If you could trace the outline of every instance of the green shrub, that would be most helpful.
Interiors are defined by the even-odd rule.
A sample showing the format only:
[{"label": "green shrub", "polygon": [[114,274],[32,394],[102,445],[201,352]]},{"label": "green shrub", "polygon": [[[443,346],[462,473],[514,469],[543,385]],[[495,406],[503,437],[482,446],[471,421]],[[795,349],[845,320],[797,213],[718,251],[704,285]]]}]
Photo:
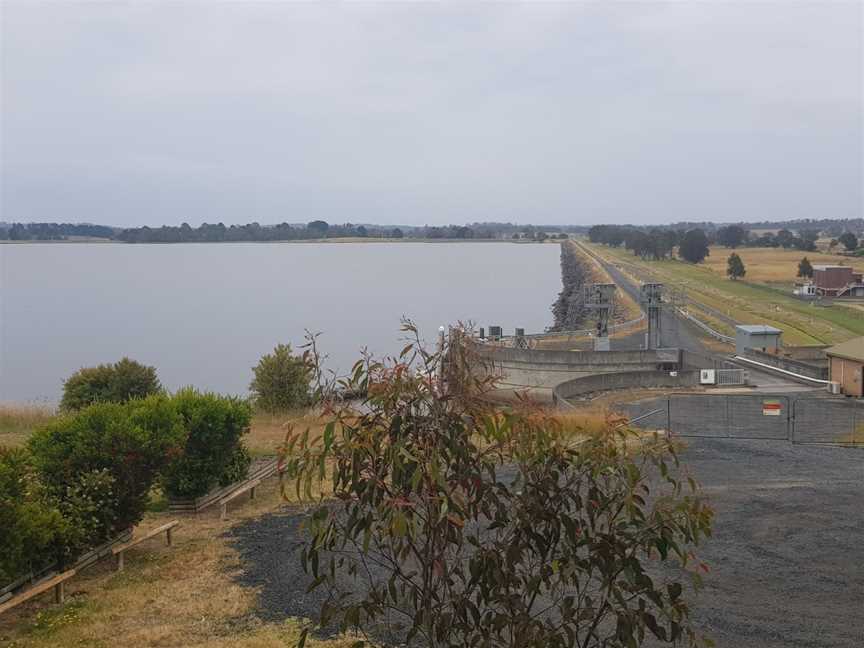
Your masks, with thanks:
[{"label": "green shrub", "polygon": [[156,374],[155,368],[146,366],[128,358],[124,358],[113,364],[104,364],[93,367],[81,369],[65,380],[60,408],[67,411],[77,410],[97,402],[124,402],[134,398],[142,398],[161,391],[161,386]]},{"label": "green shrub", "polygon": [[254,377],[249,387],[257,408],[270,414],[308,405],[311,399],[310,390],[311,370],[302,357],[293,355],[290,345],[278,344],[271,354],[264,355],[253,369]]},{"label": "green shrub", "polygon": [[91,470],[78,476],[72,484],[67,485],[59,501],[59,509],[64,519],[65,525],[62,541],[62,557],[64,561],[71,560],[88,549],[110,539],[114,535],[120,504],[117,495],[116,480],[107,468]]},{"label": "green shrub", "polygon": [[242,480],[246,478],[251,462],[251,456],[247,448],[241,443],[235,449],[219,480],[219,485],[224,487]]},{"label": "green shrub", "polygon": [[244,460],[238,456],[238,448],[242,447],[241,438],[248,430],[251,420],[251,409],[248,403],[238,398],[221,396],[210,393],[202,393],[188,387],[178,392],[172,400],[182,418],[184,427],[187,433],[185,447],[165,471],[164,486],[169,495],[181,497],[197,497],[207,493],[211,488],[227,479],[229,473],[238,478],[245,477],[248,461],[240,468]]},{"label": "green shrub", "polygon": [[99,502],[108,497],[106,477],[97,478],[91,474],[103,470],[112,480],[110,496],[117,507],[112,516],[103,517],[104,535],[130,527],[141,520],[149,491],[160,472],[182,449],[184,437],[183,421],[172,399],[161,394],[123,404],[113,403],[96,403],[77,412],[60,417],[36,432],[28,442],[34,463],[50,493],[59,499],[92,498]]},{"label": "green shrub", "polygon": [[37,570],[49,563],[54,558],[55,548],[60,543],[65,531],[65,524],[59,508],[41,486],[27,451],[22,449],[13,450],[0,447],[0,587],[32,571]]}]

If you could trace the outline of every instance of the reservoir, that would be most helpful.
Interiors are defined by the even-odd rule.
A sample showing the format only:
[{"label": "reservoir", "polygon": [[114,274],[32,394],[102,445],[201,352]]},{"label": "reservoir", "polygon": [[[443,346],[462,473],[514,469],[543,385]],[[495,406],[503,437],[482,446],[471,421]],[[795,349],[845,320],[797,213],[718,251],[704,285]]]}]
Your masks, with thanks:
[{"label": "reservoir", "polygon": [[185,385],[226,393],[245,395],[257,360],[279,343],[301,346],[305,330],[320,332],[319,345],[331,369],[346,372],[365,348],[376,355],[397,354],[405,344],[399,321],[403,315],[412,318],[432,347],[438,326],[473,320],[477,326],[501,325],[511,335],[515,326],[539,333],[552,323],[550,307],[561,287],[558,244],[404,242],[400,243],[285,243],[140,245],[85,243],[0,245],[0,402],[59,401],[63,380],[79,368],[119,360],[123,355],[155,367],[164,386],[172,390]]}]

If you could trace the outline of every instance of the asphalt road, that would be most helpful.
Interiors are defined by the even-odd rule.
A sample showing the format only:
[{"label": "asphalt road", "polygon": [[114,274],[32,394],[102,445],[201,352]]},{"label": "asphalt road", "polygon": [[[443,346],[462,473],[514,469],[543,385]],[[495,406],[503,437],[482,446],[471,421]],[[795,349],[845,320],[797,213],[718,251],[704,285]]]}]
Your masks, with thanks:
[{"label": "asphalt road", "polygon": [[[664,309],[661,313],[661,346],[681,349],[713,358],[718,362],[726,361],[733,350],[730,345],[730,354],[718,354],[705,344],[708,339],[705,333],[690,321],[680,317],[670,309]],[[747,366],[750,384],[762,392],[809,392],[820,389],[796,382],[770,372],[766,372]],[[615,265],[588,250],[591,255],[601,264],[618,286],[638,303],[640,298],[640,287],[622,273]],[[616,350],[629,350],[643,348],[645,343],[645,332],[640,332],[611,340],[611,349]]]}]

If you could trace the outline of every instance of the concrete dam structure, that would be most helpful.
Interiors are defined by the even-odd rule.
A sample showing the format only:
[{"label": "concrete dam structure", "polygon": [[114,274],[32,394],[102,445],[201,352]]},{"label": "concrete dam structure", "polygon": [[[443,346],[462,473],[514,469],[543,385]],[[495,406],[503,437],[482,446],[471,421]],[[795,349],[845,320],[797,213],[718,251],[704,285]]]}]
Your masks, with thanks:
[{"label": "concrete dam structure", "polygon": [[[602,377],[614,374],[639,373],[641,386],[649,386],[651,376],[661,379],[666,387],[670,381],[679,384],[692,384],[692,377],[679,381],[668,373],[684,369],[684,352],[678,348],[666,349],[622,351],[563,351],[510,348],[480,344],[476,350],[478,356],[498,378],[501,393],[523,392],[535,399],[547,402],[555,401],[553,393],[557,386],[580,378],[595,377],[596,391],[602,389]],[[608,384],[610,389],[620,385],[621,377]]]}]

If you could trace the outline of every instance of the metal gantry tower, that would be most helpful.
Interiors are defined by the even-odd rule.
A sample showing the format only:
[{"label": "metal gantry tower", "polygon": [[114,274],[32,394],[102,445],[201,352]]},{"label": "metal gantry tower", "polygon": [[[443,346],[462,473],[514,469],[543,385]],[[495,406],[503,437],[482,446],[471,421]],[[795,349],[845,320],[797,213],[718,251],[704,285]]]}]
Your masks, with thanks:
[{"label": "metal gantry tower", "polygon": [[596,314],[596,335],[594,345],[595,351],[608,351],[610,347],[609,342],[609,323],[614,305],[614,299],[617,286],[613,283],[597,283],[584,286],[584,305]]},{"label": "metal gantry tower", "polygon": [[662,344],[662,308],[663,284],[659,283],[643,283],[641,286],[641,301],[647,316],[648,324],[648,330],[646,342],[646,349],[652,349],[661,348]]}]

